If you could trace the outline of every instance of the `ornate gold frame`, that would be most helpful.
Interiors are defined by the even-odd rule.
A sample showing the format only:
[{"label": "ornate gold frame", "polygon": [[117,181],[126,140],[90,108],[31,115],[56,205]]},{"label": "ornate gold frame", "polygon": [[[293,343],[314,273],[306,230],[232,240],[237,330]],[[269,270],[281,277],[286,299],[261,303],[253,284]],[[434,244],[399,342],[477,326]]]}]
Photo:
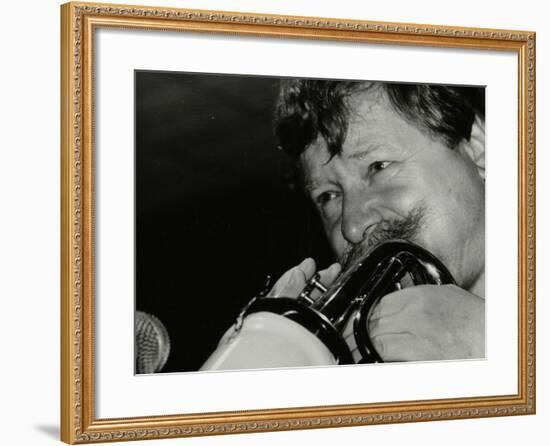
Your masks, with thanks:
[{"label": "ornate gold frame", "polygon": [[[302,429],[328,427],[531,414],[535,413],[535,33],[531,32],[313,18],[99,4],[74,2],[61,7],[61,61],[62,77],[61,100],[61,222],[61,308],[62,312],[61,367],[61,439],[68,443],[83,443]],[[518,144],[519,166],[519,228],[518,247],[519,263],[518,298],[519,313],[518,366],[518,394],[487,397],[405,402],[296,408],[117,419],[96,419],[94,415],[94,367],[93,360],[94,276],[93,117],[93,34],[98,27],[137,28],[191,32],[222,33],[312,39],[325,39],[444,47],[499,50],[517,53],[519,70],[519,127]]]}]

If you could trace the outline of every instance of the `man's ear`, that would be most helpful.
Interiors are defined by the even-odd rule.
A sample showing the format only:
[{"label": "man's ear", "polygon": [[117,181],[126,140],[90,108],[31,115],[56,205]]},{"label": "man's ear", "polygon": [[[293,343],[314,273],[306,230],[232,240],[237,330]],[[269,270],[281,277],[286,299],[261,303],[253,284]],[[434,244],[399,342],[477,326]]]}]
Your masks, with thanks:
[{"label": "man's ear", "polygon": [[485,179],[485,130],[484,121],[477,115],[472,126],[470,140],[462,143],[459,146],[459,150],[462,154],[470,159],[475,165],[477,167],[478,173],[483,180]]}]

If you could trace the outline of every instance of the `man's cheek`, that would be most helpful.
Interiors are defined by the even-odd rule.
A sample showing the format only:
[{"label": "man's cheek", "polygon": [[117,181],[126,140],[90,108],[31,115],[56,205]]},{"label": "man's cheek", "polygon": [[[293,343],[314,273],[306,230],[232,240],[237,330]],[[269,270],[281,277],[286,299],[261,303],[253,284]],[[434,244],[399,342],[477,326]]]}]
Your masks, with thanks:
[{"label": "man's cheek", "polygon": [[372,215],[378,215],[380,220],[385,219],[393,219],[397,217],[406,217],[410,211],[418,207],[422,197],[420,191],[415,187],[414,183],[404,181],[401,179],[396,178],[392,181],[387,181],[381,182],[369,190],[371,196],[369,213]]},{"label": "man's cheek", "polygon": [[416,188],[411,187],[411,185],[403,184],[399,184],[386,188],[380,196],[382,206],[392,209],[394,213],[403,216],[407,215],[412,210],[419,207],[423,207],[423,204],[426,199],[426,195]]},{"label": "man's cheek", "polygon": [[329,227],[325,226],[325,231],[330,244],[336,256],[339,258],[344,252],[346,250],[347,244],[342,234],[340,220],[328,226]]}]

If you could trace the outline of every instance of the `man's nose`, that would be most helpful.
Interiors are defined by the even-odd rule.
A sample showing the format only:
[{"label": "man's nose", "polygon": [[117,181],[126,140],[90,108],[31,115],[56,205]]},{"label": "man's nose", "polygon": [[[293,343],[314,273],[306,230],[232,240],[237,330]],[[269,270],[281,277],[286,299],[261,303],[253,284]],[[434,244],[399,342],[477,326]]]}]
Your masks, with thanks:
[{"label": "man's nose", "polygon": [[351,244],[357,244],[362,242],[365,236],[366,229],[376,221],[376,214],[366,195],[359,192],[358,193],[348,194],[344,202],[342,211],[341,230],[343,237]]}]

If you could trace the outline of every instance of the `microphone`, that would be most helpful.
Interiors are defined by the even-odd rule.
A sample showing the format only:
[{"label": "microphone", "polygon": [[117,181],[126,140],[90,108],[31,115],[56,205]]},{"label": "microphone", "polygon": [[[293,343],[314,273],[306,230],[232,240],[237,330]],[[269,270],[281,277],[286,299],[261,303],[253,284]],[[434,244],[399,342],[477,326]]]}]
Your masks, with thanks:
[{"label": "microphone", "polygon": [[165,327],[159,319],[153,315],[140,311],[135,311],[135,370],[136,374],[148,374],[160,372],[166,363],[170,352],[170,339],[167,331]]}]

